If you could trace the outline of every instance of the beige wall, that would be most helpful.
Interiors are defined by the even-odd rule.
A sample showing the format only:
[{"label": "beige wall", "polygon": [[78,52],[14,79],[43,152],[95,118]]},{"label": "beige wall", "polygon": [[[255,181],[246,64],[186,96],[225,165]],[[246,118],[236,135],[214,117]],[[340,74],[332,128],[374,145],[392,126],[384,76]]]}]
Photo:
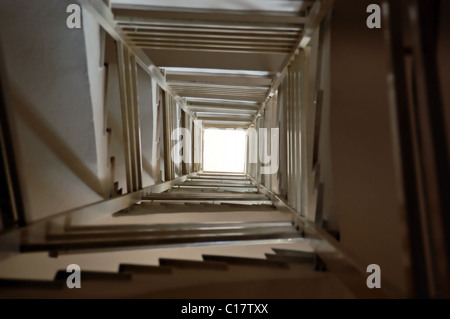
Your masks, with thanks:
[{"label": "beige wall", "polygon": [[[0,3],[0,23],[2,47],[5,61],[8,90],[6,94],[10,95],[11,103],[8,107],[19,171],[27,220],[32,221],[78,206],[103,199],[104,191],[101,181],[102,177],[98,164],[100,158],[96,144],[98,137],[94,121],[93,103],[97,104],[99,100],[93,101],[90,91],[90,80],[83,29],[67,29],[66,24],[66,7],[71,1],[54,1],[43,10],[40,2],[19,0]],[[90,36],[95,37],[98,33],[93,32]]]},{"label": "beige wall", "polygon": [[390,125],[391,121],[387,98],[387,51],[383,38],[383,29],[367,29],[365,25],[367,1],[340,0],[335,3],[331,23],[330,70],[330,138],[333,179],[335,211],[337,215],[342,243],[368,264],[375,263],[381,266],[382,284],[392,285],[405,292],[406,281],[403,261],[402,230],[399,207],[396,197],[393,160],[393,149]]},{"label": "beige wall", "polygon": [[448,149],[450,149],[450,90],[448,89],[450,86],[450,61],[449,57],[450,53],[450,42],[448,38],[450,31],[450,19],[447,17],[450,12],[450,1],[441,1],[441,14],[439,18],[440,20],[440,29],[438,47],[438,64],[440,79],[441,81],[440,86],[444,108],[445,119],[447,131],[447,137]]},{"label": "beige wall", "polygon": [[[45,6],[41,2],[20,0],[0,3],[0,29],[7,83],[7,93],[11,99],[8,109],[21,184],[27,221],[34,221],[64,211],[108,198],[114,182],[119,180],[119,185],[126,193],[126,184],[124,167],[122,126],[117,64],[111,63],[106,74],[103,56],[101,28],[88,11],[82,11],[82,29],[69,29],[66,25],[66,7],[77,1],[45,1]],[[157,110],[154,106],[151,77],[139,67],[138,76],[143,163],[143,185],[147,186],[155,183],[160,173],[154,153],[155,122]],[[110,156],[116,157],[115,168],[111,169]],[[111,128],[113,133],[107,133],[107,128]],[[108,53],[107,59],[115,56]]]}]

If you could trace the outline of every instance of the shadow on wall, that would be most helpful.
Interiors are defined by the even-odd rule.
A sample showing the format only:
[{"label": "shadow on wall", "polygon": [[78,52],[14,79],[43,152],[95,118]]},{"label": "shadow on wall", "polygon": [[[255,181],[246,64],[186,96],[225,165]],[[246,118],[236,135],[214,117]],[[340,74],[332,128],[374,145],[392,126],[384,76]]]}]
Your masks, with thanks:
[{"label": "shadow on wall", "polygon": [[102,183],[77,154],[68,147],[67,143],[60,138],[56,132],[52,130],[45,120],[41,119],[37,113],[33,111],[29,105],[20,94],[14,88],[10,91],[15,102],[14,107],[15,112],[19,117],[27,126],[53,153],[57,157],[85,184],[92,190],[103,198],[105,194],[102,190]]},{"label": "shadow on wall", "polygon": [[[46,216],[37,216],[30,213],[44,214],[48,216],[61,200],[58,196],[70,196],[70,192],[69,183],[72,188],[72,181],[62,182],[59,186],[60,189],[67,190],[67,194],[59,193],[47,184],[48,180],[36,180],[46,174],[46,177],[53,174],[57,174],[61,165],[62,164],[86,186],[98,196],[93,196],[91,202],[97,200],[107,197],[107,192],[103,189],[104,181],[99,179],[96,175],[76,152],[71,149],[68,145],[49,124],[34,111],[31,105],[15,87],[9,87],[10,91],[11,97],[14,102],[14,113],[16,117],[16,121],[18,125],[24,124],[33,134],[33,138],[37,138],[61,163],[51,163],[48,159],[48,155],[41,152],[33,154],[32,147],[24,142],[24,137],[22,128],[16,131],[20,131],[18,135],[16,134],[19,138],[16,144],[20,144],[19,148],[21,156],[42,157],[39,161],[33,161],[34,166],[34,170],[29,167],[23,167],[30,160],[18,159],[21,174],[22,188],[26,199],[41,197],[41,191],[45,190],[55,191],[54,195],[49,202],[42,205],[43,201],[38,201],[42,204],[34,206],[28,201],[27,219],[32,220]],[[75,200],[73,207],[80,205],[79,200]],[[40,187],[33,187],[37,181]],[[63,210],[69,209],[72,207],[63,207]],[[47,208],[48,212],[39,212]],[[26,152],[23,152],[25,147],[27,147]],[[61,181],[64,181],[64,177],[61,177]]]}]

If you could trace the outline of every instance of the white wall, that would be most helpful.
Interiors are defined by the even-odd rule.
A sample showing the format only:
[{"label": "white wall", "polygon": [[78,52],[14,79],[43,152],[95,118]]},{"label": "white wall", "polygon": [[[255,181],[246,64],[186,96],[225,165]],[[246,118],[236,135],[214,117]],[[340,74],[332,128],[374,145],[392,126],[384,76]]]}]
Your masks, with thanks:
[{"label": "white wall", "polygon": [[104,55],[102,48],[105,39],[101,37],[101,32],[105,33],[92,15],[87,11],[83,9],[83,27],[86,49],[85,53],[87,62],[90,93],[92,106],[95,140],[97,158],[97,175],[101,183],[102,191],[105,197],[109,194],[110,183],[109,178],[110,173],[109,168],[109,159],[107,155],[107,140],[108,136],[106,132],[105,85],[105,78]]},{"label": "white wall", "polygon": [[154,153],[157,150],[152,147],[156,144],[156,123],[157,111],[154,107],[152,96],[152,82],[150,77],[142,68],[138,67],[138,73],[137,71],[139,113],[141,132],[142,162],[142,182],[144,187],[152,185],[158,180],[159,172],[159,167],[157,167],[157,159]]},{"label": "white wall", "polygon": [[86,44],[96,40],[97,32],[89,34],[90,39],[85,39],[83,30],[66,28],[67,6],[77,1],[33,1],[20,0],[16,1],[1,1],[0,6],[0,28],[3,53],[6,67],[8,90],[12,103],[8,108],[20,174],[24,203],[28,221],[36,220],[81,205],[100,200],[104,194],[101,181],[103,174],[99,169],[99,160],[105,159],[96,143],[101,139],[101,131],[94,124],[101,116],[100,112],[92,108],[101,105],[101,95],[92,98],[90,84],[98,81],[101,70],[88,71],[88,67],[91,63],[86,56]]},{"label": "white wall", "polygon": [[118,182],[118,189],[122,188],[123,193],[127,192],[124,149],[123,138],[123,128],[121,116],[121,105],[119,81],[118,68],[116,63],[109,62],[108,65],[108,72],[106,100],[107,116],[107,127],[111,130],[108,145],[108,157],[114,157],[114,167],[112,170],[113,177],[112,178],[112,182]]}]

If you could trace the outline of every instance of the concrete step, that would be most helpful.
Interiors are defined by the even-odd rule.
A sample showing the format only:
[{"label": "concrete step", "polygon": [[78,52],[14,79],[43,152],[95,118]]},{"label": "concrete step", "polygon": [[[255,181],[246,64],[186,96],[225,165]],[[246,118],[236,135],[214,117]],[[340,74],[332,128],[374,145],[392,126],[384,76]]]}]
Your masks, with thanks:
[{"label": "concrete step", "polygon": [[285,262],[275,261],[264,259],[253,258],[237,257],[231,256],[209,255],[203,255],[203,259],[206,261],[210,261],[221,262],[232,265],[250,266],[255,267],[267,267],[272,268],[289,269],[289,265]]},{"label": "concrete step", "polygon": [[158,266],[148,265],[126,264],[120,264],[119,267],[119,272],[121,273],[142,274],[156,274],[160,275],[161,274],[165,275],[172,274],[172,270],[170,267]]},{"label": "concrete step", "polygon": [[163,266],[175,268],[198,269],[203,269],[216,270],[225,271],[229,269],[226,263],[217,262],[203,261],[188,260],[178,259],[160,258],[159,261],[160,265]]},{"label": "concrete step", "polygon": [[[122,280],[128,281],[132,280],[131,274],[125,273],[106,272],[94,271],[86,271],[82,270],[80,273],[81,279],[83,282],[87,280],[91,280],[114,281],[124,281]],[[62,281],[65,283],[67,279],[71,274],[65,270],[61,270],[56,273],[54,280],[57,281]]]}]

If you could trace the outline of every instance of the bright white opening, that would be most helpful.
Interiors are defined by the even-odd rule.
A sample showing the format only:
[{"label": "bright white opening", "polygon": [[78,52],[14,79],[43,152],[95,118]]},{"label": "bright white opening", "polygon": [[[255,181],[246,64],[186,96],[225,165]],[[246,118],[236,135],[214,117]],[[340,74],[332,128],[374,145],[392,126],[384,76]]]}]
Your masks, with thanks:
[{"label": "bright white opening", "polygon": [[206,129],[204,132],[204,144],[203,149],[204,171],[233,172],[240,173],[244,172],[245,162],[245,132],[241,130],[211,129]]}]

